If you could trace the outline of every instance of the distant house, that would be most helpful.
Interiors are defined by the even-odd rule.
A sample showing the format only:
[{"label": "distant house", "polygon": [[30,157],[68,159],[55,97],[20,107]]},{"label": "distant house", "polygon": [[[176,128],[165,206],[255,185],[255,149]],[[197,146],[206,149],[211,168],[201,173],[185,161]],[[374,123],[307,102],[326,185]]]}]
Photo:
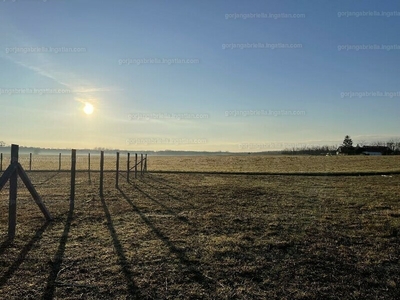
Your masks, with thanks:
[{"label": "distant house", "polygon": [[356,152],[360,153],[358,154],[369,155],[387,155],[392,153],[393,151],[389,147],[385,146],[364,146],[362,147],[358,147],[358,150],[356,147]]},{"label": "distant house", "polygon": [[355,153],[355,147],[351,146],[341,146],[337,149],[336,154],[339,155],[354,155]]},{"label": "distant house", "polygon": [[393,151],[388,147],[386,146],[366,146],[358,147],[360,146],[355,147],[351,146],[340,146],[337,150],[337,155],[385,155],[392,154]]}]

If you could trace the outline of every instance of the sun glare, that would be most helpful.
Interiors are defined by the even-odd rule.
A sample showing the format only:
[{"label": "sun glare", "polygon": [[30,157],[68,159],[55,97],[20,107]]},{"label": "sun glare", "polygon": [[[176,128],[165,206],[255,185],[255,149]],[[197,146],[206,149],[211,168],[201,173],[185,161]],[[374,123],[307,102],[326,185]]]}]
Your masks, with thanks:
[{"label": "sun glare", "polygon": [[92,114],[94,110],[94,109],[93,105],[89,103],[85,103],[85,105],[83,109],[84,113],[88,115]]}]

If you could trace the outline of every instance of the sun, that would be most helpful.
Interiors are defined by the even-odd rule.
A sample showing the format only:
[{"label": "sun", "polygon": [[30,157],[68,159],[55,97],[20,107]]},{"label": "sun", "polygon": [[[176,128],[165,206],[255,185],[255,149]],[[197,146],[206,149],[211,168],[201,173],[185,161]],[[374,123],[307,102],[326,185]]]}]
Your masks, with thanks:
[{"label": "sun", "polygon": [[84,113],[88,115],[92,114],[94,110],[94,109],[93,105],[89,103],[85,103],[85,105],[83,109]]}]

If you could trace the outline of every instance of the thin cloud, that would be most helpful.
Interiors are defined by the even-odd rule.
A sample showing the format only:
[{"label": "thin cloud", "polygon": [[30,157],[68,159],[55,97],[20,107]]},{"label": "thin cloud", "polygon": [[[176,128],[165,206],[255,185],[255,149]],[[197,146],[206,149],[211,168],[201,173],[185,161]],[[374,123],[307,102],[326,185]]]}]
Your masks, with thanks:
[{"label": "thin cloud", "polygon": [[[19,55],[7,55],[4,51],[0,51],[0,57],[6,59],[39,75],[50,79],[56,83],[63,86],[71,91],[76,101],[83,102],[96,98],[95,93],[104,93],[108,92],[121,91],[122,89],[114,87],[98,87],[87,81],[87,80],[72,72],[59,71],[63,68],[55,65],[52,58],[46,53],[32,53],[23,56]],[[3,28],[7,27],[7,37],[13,44],[13,46],[26,47],[35,46],[36,42],[31,40],[20,30],[9,23],[4,24],[4,20],[0,22]],[[0,45],[2,49],[6,49],[5,45],[0,40]],[[0,30],[1,33],[4,30]]]},{"label": "thin cloud", "polygon": [[103,92],[107,92],[122,91],[122,89],[113,87],[81,87],[79,88],[74,90],[73,92],[78,93],[92,93]]}]

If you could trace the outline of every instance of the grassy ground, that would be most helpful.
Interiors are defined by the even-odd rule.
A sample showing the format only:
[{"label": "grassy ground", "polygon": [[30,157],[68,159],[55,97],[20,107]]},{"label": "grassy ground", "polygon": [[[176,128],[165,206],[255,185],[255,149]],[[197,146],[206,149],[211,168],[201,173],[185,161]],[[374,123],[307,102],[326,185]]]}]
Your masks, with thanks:
[{"label": "grassy ground", "polygon": [[[298,156],[240,155],[230,155],[228,156],[149,156],[148,161],[148,170],[153,171],[200,171],[204,172],[208,171],[229,172],[272,172],[276,173],[305,172],[371,172],[400,171],[400,156]],[[33,156],[31,168],[34,170],[58,170],[59,164],[59,160],[58,155],[50,156],[39,155]],[[88,170],[88,155],[77,155],[77,170]],[[116,155],[106,155],[104,169],[107,170],[116,170]],[[91,170],[100,170],[99,155],[92,153],[90,165]],[[70,156],[62,155],[61,170],[70,170],[71,166],[71,160]],[[20,162],[26,170],[29,170],[29,155],[20,155]],[[120,155],[120,170],[126,170],[127,166],[127,155]],[[3,164],[3,171],[9,161],[9,157],[4,155]],[[134,154],[131,154],[130,163],[131,168],[134,164]]]},{"label": "grassy ground", "polygon": [[366,172],[371,171],[400,171],[400,156],[296,156],[290,156],[246,155],[244,156],[210,156],[186,157],[180,156],[172,157],[149,157],[148,168],[150,170],[200,171],[239,172],[272,172],[276,173],[295,172],[357,172],[362,171]]},{"label": "grassy ground", "polygon": [[311,298],[352,299],[395,299],[400,297],[400,204],[399,200],[400,176],[337,177],[220,175],[150,174],[128,183],[121,177],[120,189],[115,189],[114,173],[106,173],[104,198],[98,195],[98,174],[92,174],[92,184],[88,184],[87,173],[77,173],[76,203],[73,211],[69,211],[69,173],[30,173],[32,179],[54,217],[54,221],[46,225],[39,210],[23,188],[19,189],[17,237],[11,245],[6,242],[7,222],[7,189],[0,192],[0,231],[3,235],[0,241],[0,299],[129,299],[137,297],[143,299],[307,299]]}]

